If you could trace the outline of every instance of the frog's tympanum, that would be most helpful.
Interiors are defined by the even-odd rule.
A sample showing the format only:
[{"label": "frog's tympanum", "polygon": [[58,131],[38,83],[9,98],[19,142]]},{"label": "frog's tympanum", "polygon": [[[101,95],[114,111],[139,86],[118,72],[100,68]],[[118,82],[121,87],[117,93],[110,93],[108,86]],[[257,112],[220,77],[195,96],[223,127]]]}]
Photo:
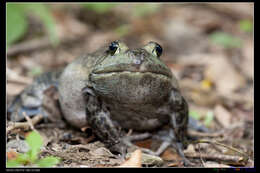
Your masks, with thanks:
[{"label": "frog's tympanum", "polygon": [[28,87],[19,95],[15,99],[8,110],[11,120],[18,121],[23,118],[22,112],[26,112],[30,116],[40,113],[45,114],[45,110],[42,106],[43,91],[52,85],[58,87],[59,97],[59,101],[62,113],[67,122],[78,128],[89,125],[95,134],[112,152],[124,155],[130,142],[123,134],[123,129],[131,129],[135,131],[146,132],[134,137],[140,139],[151,136],[156,133],[157,137],[163,142],[156,152],[149,151],[154,154],[159,155],[169,146],[173,146],[184,159],[185,163],[189,161],[185,158],[182,151],[186,146],[185,142],[187,137],[188,111],[188,107],[187,103],[181,94],[177,81],[169,68],[162,62],[160,58],[163,49],[160,45],[154,42],[150,42],[146,45],[140,48],[130,49],[121,41],[115,41],[104,47],[91,54],[84,55],[76,59],[62,71],[56,72],[46,73],[35,79],[33,84]]}]

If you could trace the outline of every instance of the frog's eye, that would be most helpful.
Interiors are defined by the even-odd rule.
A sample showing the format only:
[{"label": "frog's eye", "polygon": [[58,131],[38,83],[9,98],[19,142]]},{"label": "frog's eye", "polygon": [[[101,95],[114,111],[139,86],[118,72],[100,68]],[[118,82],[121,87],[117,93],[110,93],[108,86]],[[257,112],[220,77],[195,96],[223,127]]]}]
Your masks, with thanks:
[{"label": "frog's eye", "polygon": [[160,57],[163,51],[162,47],[157,43],[155,43],[155,46],[152,52],[157,54],[155,55],[158,57]]},{"label": "frog's eye", "polygon": [[112,43],[111,41],[110,47],[109,45],[108,52],[112,55],[114,55],[117,51],[118,53],[119,45],[118,41],[113,41]]},{"label": "frog's eye", "polygon": [[150,41],[152,42],[150,42],[146,45],[144,47],[145,51],[146,50],[158,58],[162,55],[163,50],[162,48],[158,43],[154,42]]}]

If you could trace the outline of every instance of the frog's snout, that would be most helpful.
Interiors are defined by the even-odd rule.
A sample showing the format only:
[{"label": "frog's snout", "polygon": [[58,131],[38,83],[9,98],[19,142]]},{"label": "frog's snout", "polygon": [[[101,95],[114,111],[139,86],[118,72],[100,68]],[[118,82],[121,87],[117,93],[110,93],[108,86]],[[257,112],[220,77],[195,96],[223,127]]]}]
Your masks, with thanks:
[{"label": "frog's snout", "polygon": [[132,59],[133,64],[137,65],[141,65],[146,59],[144,58],[149,56],[147,52],[145,50],[141,49],[138,50],[134,50],[132,51],[130,56]]}]

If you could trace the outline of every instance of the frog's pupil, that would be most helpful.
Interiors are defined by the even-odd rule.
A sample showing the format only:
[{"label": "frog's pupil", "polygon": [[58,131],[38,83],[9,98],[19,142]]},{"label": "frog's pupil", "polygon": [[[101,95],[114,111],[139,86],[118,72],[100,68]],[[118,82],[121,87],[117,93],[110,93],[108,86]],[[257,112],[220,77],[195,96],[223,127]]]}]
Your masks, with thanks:
[{"label": "frog's pupil", "polygon": [[157,56],[160,57],[161,55],[163,50],[161,46],[157,44],[155,49],[156,49]]},{"label": "frog's pupil", "polygon": [[116,42],[112,42],[109,47],[109,49],[112,55],[115,53],[118,47],[118,42],[114,41]]}]

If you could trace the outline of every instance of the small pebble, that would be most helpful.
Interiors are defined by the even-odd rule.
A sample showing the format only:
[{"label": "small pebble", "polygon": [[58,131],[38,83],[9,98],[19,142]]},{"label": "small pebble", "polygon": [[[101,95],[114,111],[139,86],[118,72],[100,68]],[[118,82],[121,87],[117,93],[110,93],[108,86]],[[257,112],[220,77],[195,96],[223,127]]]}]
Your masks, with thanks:
[{"label": "small pebble", "polygon": [[24,153],[28,152],[30,148],[26,142],[25,140],[12,140],[8,142],[6,146],[7,151],[10,151],[11,149],[15,150],[15,151],[20,153]]}]

